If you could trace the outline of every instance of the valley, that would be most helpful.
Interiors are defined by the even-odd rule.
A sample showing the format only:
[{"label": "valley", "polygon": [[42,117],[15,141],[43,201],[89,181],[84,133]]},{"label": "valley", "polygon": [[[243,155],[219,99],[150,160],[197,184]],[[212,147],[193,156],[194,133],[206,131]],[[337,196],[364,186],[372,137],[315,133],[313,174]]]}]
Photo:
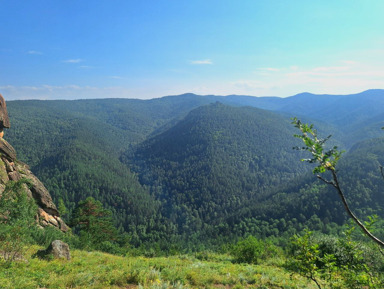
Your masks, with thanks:
[{"label": "valley", "polygon": [[[171,235],[183,246],[192,247],[201,242],[210,244],[219,238],[224,242],[244,235],[275,236],[313,226],[328,232],[327,225],[343,224],[346,218],[332,191],[311,176],[310,168],[299,161],[303,156],[291,148],[300,144],[293,137],[294,131],[290,118],[296,116],[315,124],[321,135],[332,134],[331,142],[348,151],[340,166],[347,180],[346,185],[357,211],[382,214],[376,200],[381,199],[379,167],[382,156],[379,146],[367,156],[367,146],[381,141],[384,123],[380,107],[384,97],[384,90],[371,90],[356,95],[338,96],[301,94],[286,98],[258,98],[247,96],[203,96],[188,94],[149,100],[117,99],[62,101],[9,101],[9,112],[14,125],[6,136],[17,150],[19,159],[27,163],[48,188],[56,203],[61,199],[69,210],[68,217],[79,201],[91,196],[100,201],[112,211],[117,227],[131,234],[136,246],[146,242],[166,240]],[[357,157],[360,166],[367,166],[368,170],[360,170],[353,164]]]}]

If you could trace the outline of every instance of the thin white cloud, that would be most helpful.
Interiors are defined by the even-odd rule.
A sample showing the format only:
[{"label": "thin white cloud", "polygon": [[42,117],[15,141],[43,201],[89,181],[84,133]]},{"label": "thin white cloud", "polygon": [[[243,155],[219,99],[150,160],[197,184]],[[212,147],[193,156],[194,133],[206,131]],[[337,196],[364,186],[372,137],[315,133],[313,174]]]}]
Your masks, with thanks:
[{"label": "thin white cloud", "polygon": [[299,70],[299,66],[293,65],[294,66],[290,66],[289,69],[293,71],[298,71]]},{"label": "thin white cloud", "polygon": [[262,67],[264,68],[260,68],[257,70],[261,71],[276,72],[280,71],[281,70],[280,68],[268,67]]},{"label": "thin white cloud", "polygon": [[95,67],[86,65],[82,65],[80,66],[79,67],[79,68],[84,69],[92,69]]},{"label": "thin white cloud", "polygon": [[359,63],[353,60],[344,60],[342,61],[341,62],[347,65],[353,65]]},{"label": "thin white cloud", "polygon": [[69,60],[64,60],[61,62],[68,63],[79,63],[84,61],[81,59],[67,59]]},{"label": "thin white cloud", "polygon": [[[52,86],[48,85],[19,87],[7,85],[0,87],[0,91],[7,100],[18,99],[64,99],[125,97],[145,99],[189,92],[200,94],[206,94],[227,95],[232,94],[262,96],[274,96],[287,97],[305,91],[320,94],[346,94],[355,93],[372,88],[384,88],[384,72],[382,68],[384,64],[384,50],[376,50],[374,51],[364,51],[358,54],[354,53],[344,53],[333,58],[339,60],[325,62],[315,61],[311,64],[294,63],[283,66],[273,66],[276,64],[267,64],[263,67],[254,69],[248,75],[244,73],[242,77],[234,77],[228,76],[224,79],[217,79],[195,78],[191,80],[187,77],[176,82],[172,79],[165,78],[160,80],[155,78],[145,79],[139,77],[133,81],[125,77],[126,87],[99,87],[67,85],[61,86]],[[108,79],[122,79],[121,76],[111,74]]]},{"label": "thin white cloud", "polygon": [[232,83],[233,89],[237,94],[248,93],[254,95],[267,95],[288,96],[305,91],[322,94],[344,94],[355,93],[373,88],[384,88],[384,72],[376,62],[356,60],[340,60],[328,66],[301,67],[294,65],[280,68],[271,74],[267,69],[257,71],[252,78],[238,80]]},{"label": "thin white cloud", "polygon": [[124,77],[118,76],[110,76],[107,78],[114,79],[124,79]]},{"label": "thin white cloud", "polygon": [[231,85],[232,85],[237,88],[244,89],[244,91],[251,91],[255,89],[259,89],[264,87],[263,83],[261,81],[253,80],[239,80],[231,83]]},{"label": "thin white cloud", "polygon": [[210,82],[207,86],[207,80],[204,80],[204,86],[196,84],[194,87],[187,88],[186,91],[191,91],[200,94],[218,94],[225,95],[232,94],[262,96],[274,96],[287,97],[305,91],[320,94],[351,94],[374,88],[384,88],[384,72],[381,68],[384,64],[384,51],[371,51],[367,54],[365,50],[361,55],[356,55],[352,54],[346,56],[340,55],[339,60],[326,63],[316,62],[312,65],[305,66],[294,63],[290,65],[278,67],[271,66],[267,66],[255,69],[252,73],[241,78],[218,82]]},{"label": "thin white cloud", "polygon": [[339,72],[346,71],[350,68],[346,66],[329,66],[327,67],[317,67],[312,70],[314,72],[321,72],[325,73],[330,72]]},{"label": "thin white cloud", "polygon": [[30,49],[27,53],[27,54],[34,55],[42,55],[43,53],[39,51],[31,50]]},{"label": "thin white cloud", "polygon": [[269,67],[265,69],[268,71],[277,72],[281,70],[279,68],[275,68]]},{"label": "thin white cloud", "polygon": [[0,86],[0,91],[6,100],[16,100],[39,99],[43,100],[64,99],[85,99],[108,98],[121,98],[132,97],[133,95],[132,91],[123,87],[101,87],[85,86],[71,85],[57,86],[51,85],[29,86],[20,86],[6,85],[4,86]]},{"label": "thin white cloud", "polygon": [[203,59],[205,60],[194,60],[190,61],[190,64],[197,65],[211,65],[213,64],[212,60],[208,59]]}]

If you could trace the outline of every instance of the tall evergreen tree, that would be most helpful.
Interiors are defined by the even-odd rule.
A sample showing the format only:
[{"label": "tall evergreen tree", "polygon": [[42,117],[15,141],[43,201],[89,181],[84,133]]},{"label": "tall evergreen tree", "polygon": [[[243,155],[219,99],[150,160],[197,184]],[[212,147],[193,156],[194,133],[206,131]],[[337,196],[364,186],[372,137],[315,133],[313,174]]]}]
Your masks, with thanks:
[{"label": "tall evergreen tree", "polygon": [[106,242],[113,242],[117,240],[118,232],[113,223],[112,215],[111,211],[104,209],[100,201],[98,201],[91,197],[86,198],[88,199],[79,202],[73,213],[71,224],[74,228],[75,232],[77,231],[80,236],[80,241],[83,247],[89,249],[102,249]]}]

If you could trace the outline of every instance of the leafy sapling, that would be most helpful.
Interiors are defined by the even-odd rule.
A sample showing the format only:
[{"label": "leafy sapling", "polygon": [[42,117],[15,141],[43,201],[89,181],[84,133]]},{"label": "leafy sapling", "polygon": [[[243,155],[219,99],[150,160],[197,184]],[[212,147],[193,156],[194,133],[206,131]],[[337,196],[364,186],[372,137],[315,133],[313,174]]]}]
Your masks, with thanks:
[{"label": "leafy sapling", "polygon": [[335,170],[335,167],[342,154],[345,151],[338,151],[336,146],[329,150],[325,150],[324,146],[325,142],[331,138],[331,135],[330,135],[324,139],[318,138],[317,132],[314,128],[313,124],[310,125],[302,123],[301,121],[294,117],[292,124],[302,132],[302,135],[295,134],[294,136],[303,140],[305,146],[301,147],[295,147],[295,149],[309,151],[312,155],[312,159],[301,159],[304,161],[311,163],[317,163],[318,165],[313,171],[313,173],[322,173],[328,170]]},{"label": "leafy sapling", "polygon": [[[317,165],[313,171],[314,174],[317,174],[317,177],[324,182],[334,187],[340,197],[344,207],[348,214],[353,220],[362,230],[364,233],[381,247],[384,248],[384,242],[373,235],[370,231],[354,214],[351,210],[348,204],[339,182],[336,169],[336,166],[343,152],[338,150],[337,145],[327,151],[325,148],[326,141],[330,139],[331,136],[322,139],[317,136],[317,132],[314,128],[313,124],[309,125],[303,123],[296,117],[292,119],[292,124],[301,131],[301,135],[296,133],[294,136],[301,139],[305,145],[301,147],[294,147],[294,149],[302,150],[310,152],[312,158],[301,160],[311,163],[316,163]],[[319,174],[327,171],[331,172],[332,178],[328,180],[324,178]]]}]

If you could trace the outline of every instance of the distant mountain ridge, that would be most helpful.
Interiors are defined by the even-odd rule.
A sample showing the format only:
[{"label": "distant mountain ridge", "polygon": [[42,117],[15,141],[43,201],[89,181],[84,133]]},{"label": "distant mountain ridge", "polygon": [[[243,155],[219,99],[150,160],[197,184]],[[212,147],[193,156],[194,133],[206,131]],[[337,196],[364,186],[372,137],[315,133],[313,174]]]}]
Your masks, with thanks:
[{"label": "distant mountain ridge", "polygon": [[[218,101],[228,105],[256,107],[286,114],[291,117],[295,116],[326,123],[340,130],[341,135],[347,129],[349,135],[359,135],[359,138],[364,138],[364,131],[368,130],[372,130],[376,127],[384,126],[384,116],[384,89],[371,89],[359,93],[346,95],[334,95],[324,94],[320,95],[304,92],[286,98],[272,97],[257,97],[240,95],[217,96],[213,95],[201,96],[190,94],[179,95],[188,99],[192,97],[203,98],[212,102]],[[348,136],[345,136],[344,145],[349,148],[353,140]],[[380,132],[378,129],[375,136],[380,136]],[[367,125],[362,129],[361,123]],[[171,96],[172,99],[177,96]],[[373,135],[368,136],[373,138]]]},{"label": "distant mountain ridge", "polygon": [[[379,113],[381,106],[384,102],[384,89],[371,89],[359,93],[346,95],[314,94],[306,92],[297,94],[286,98],[274,97],[258,97],[243,95],[229,95],[225,96],[213,95],[205,95],[203,96],[190,93],[184,94],[177,96],[165,96],[164,99],[171,98],[178,98],[178,97],[187,99],[194,98],[204,98],[212,102],[218,101],[227,104],[232,105],[251,106],[274,111],[294,113],[305,116],[310,116],[321,119],[325,117],[329,117],[332,114],[344,116],[346,113],[355,113],[349,110],[336,113],[335,108],[341,108],[347,104],[349,104],[346,108],[351,108],[362,109],[366,108],[373,109],[373,114]],[[372,106],[373,102],[376,105]]]},{"label": "distant mountain ridge", "polygon": [[[318,95],[303,93],[286,98],[241,96],[235,95],[224,96],[184,94],[148,100],[126,99],[106,99],[63,101],[8,101],[8,110],[14,124],[7,137],[18,152],[20,160],[29,163],[32,171],[47,187],[56,203],[60,197],[71,212],[79,200],[92,196],[100,201],[113,212],[117,225],[132,234],[132,241],[136,246],[142,242],[195,232],[195,239],[199,240],[198,230],[207,236],[242,234],[246,232],[243,221],[253,230],[263,228],[271,234],[280,223],[265,224],[269,218],[296,218],[297,227],[302,225],[298,220],[305,222],[316,212],[318,217],[341,222],[340,211],[321,212],[319,204],[329,204],[333,202],[332,197],[314,198],[309,195],[304,198],[306,190],[319,191],[311,178],[303,178],[305,168],[291,147],[301,143],[291,135],[295,133],[289,118],[296,116],[315,125],[321,135],[333,134],[332,142],[347,149],[383,136],[384,116],[384,90],[371,90],[351,95]],[[368,192],[374,192],[367,181],[363,189]],[[294,208],[295,213],[283,211]],[[312,180],[306,183],[302,180]]]}]

